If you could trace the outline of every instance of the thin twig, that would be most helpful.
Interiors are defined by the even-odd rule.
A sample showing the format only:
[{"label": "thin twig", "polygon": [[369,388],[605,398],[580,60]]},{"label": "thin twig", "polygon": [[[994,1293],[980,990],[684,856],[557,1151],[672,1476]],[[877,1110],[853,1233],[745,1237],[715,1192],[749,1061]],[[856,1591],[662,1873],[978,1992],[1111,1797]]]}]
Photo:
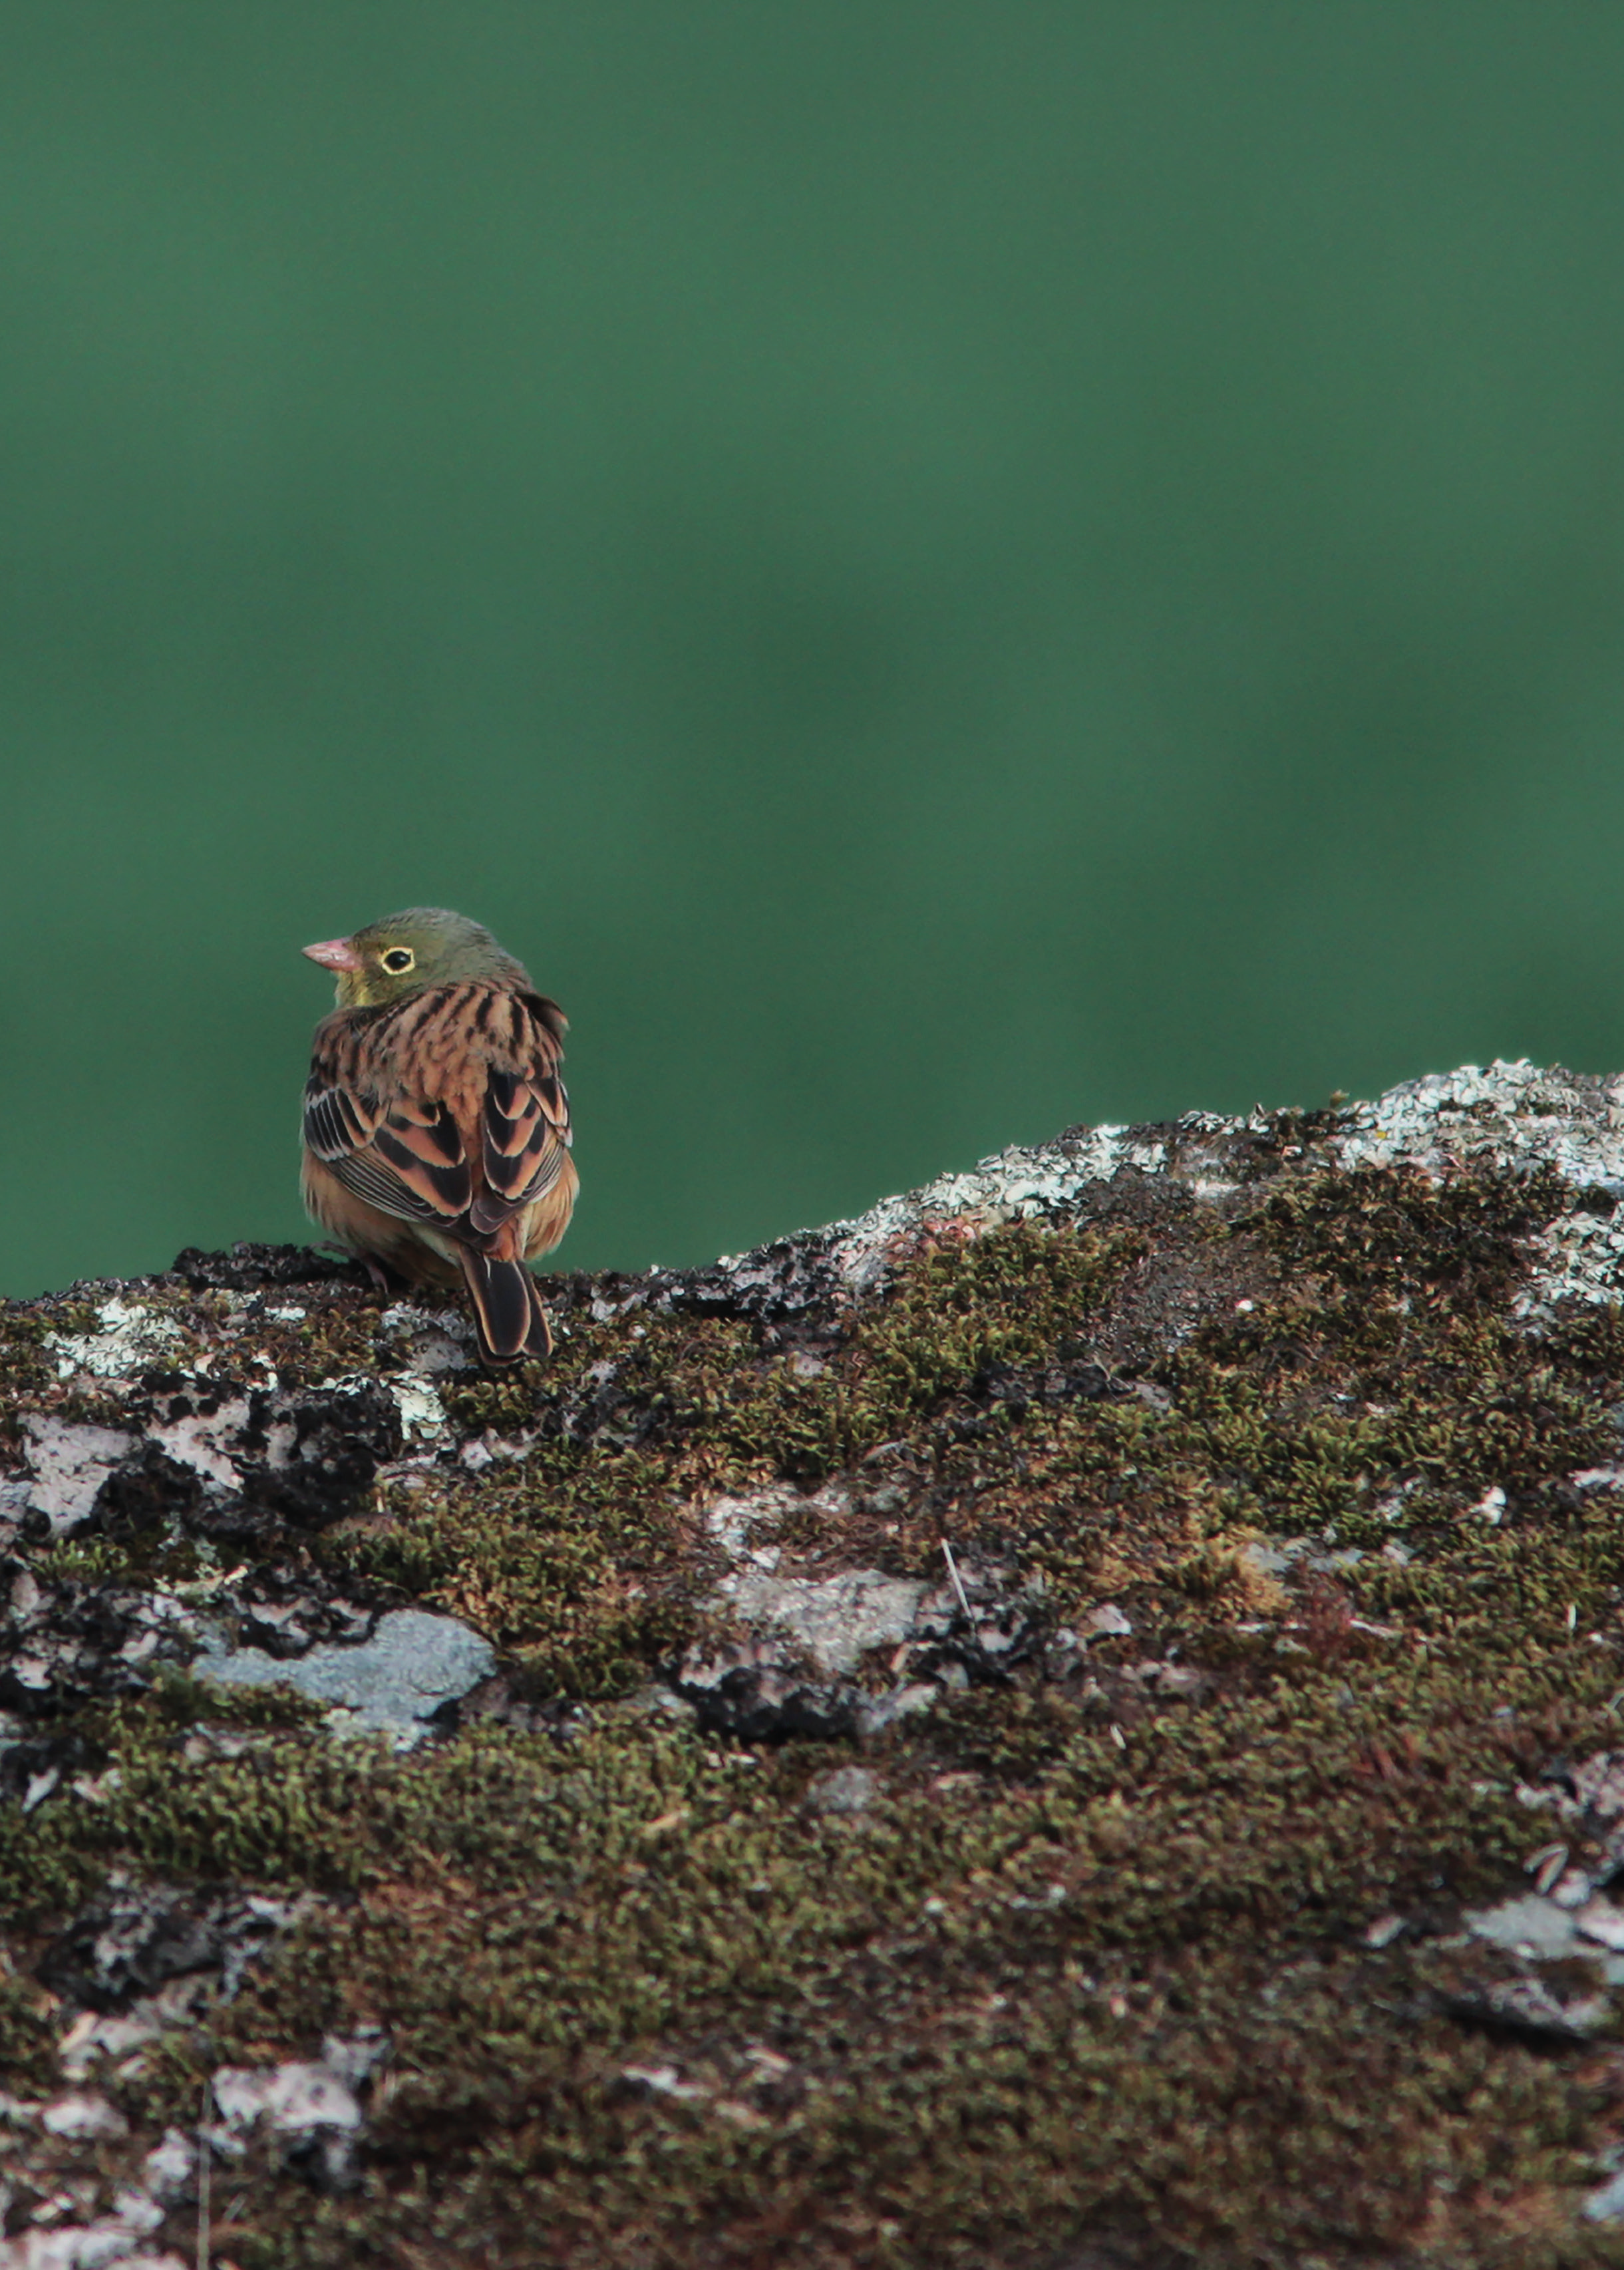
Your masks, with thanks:
[{"label": "thin twig", "polygon": [[210,2270],[211,2244],[211,2161],[206,2124],[210,2096],[210,2083],[205,2080],[203,2086],[197,2135],[198,2217],[196,2257],[197,2270]]},{"label": "thin twig", "polygon": [[944,1537],[939,1540],[947,1568],[962,1611],[967,1621],[971,1620],[970,1604],[949,1541]]}]

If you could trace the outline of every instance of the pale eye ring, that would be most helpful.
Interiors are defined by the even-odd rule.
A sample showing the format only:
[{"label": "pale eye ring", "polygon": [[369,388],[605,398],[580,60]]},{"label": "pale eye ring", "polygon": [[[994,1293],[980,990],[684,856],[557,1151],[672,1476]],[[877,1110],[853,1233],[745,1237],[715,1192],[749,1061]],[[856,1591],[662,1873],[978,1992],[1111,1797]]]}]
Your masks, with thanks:
[{"label": "pale eye ring", "polygon": [[396,948],[385,952],[381,957],[382,968],[391,975],[404,975],[413,968],[415,957],[410,949]]}]

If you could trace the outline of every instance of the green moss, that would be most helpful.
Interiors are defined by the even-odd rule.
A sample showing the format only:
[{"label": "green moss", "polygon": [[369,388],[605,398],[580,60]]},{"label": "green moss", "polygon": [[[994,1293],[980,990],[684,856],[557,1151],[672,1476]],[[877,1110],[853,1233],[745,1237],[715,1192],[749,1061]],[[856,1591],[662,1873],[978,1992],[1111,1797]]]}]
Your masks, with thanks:
[{"label": "green moss", "polygon": [[65,1918],[105,1875],[105,1859],[67,1803],[44,1804],[25,1815],[15,1802],[0,1806],[0,1911],[11,1930],[29,1931],[43,1919]]},{"label": "green moss", "polygon": [[391,1584],[478,1628],[523,1665],[534,1691],[574,1698],[621,1695],[645,1680],[655,1665],[679,1652],[699,1626],[695,1599],[701,1579],[683,1558],[686,1524],[661,1469],[632,1455],[554,1475],[543,1458],[478,1488],[392,1497],[389,1521],[333,1536],[321,1548],[330,1564]]},{"label": "green moss", "polygon": [[400,1354],[379,1331],[382,1305],[380,1296],[344,1286],[300,1287],[295,1302],[273,1305],[302,1307],[305,1315],[298,1322],[273,1317],[255,1322],[252,1344],[263,1355],[285,1393],[352,1373],[374,1369],[385,1372],[400,1368]]},{"label": "green moss", "polygon": [[211,1557],[197,1542],[183,1536],[175,1524],[159,1521],[131,1532],[82,1533],[63,1539],[38,1553],[32,1566],[41,1583],[121,1584],[182,1591],[208,1571]]},{"label": "green moss", "polygon": [[14,1440],[20,1436],[22,1413],[28,1402],[43,1391],[54,1376],[54,1369],[44,1346],[49,1326],[42,1317],[8,1305],[0,1306],[0,1435]]},{"label": "green moss", "polygon": [[924,1252],[905,1271],[892,1297],[860,1313],[850,1335],[849,1425],[838,1448],[850,1459],[902,1432],[968,1391],[984,1372],[1042,1365],[1086,1352],[1108,1298],[1146,1249],[1139,1233],[1049,1232],[1022,1221],[970,1243],[954,1242]]},{"label": "green moss", "polygon": [[5,2086],[14,2093],[49,2088],[55,2077],[56,2037],[51,2021],[51,1998],[26,1977],[9,1970],[0,1974],[0,2073]]},{"label": "green moss", "polygon": [[[624,1694],[682,1649],[702,1626],[711,1580],[693,1511],[706,1493],[782,1475],[809,1485],[919,1426],[991,1368],[1035,1363],[1078,1341],[1141,1247],[1137,1237],[1054,1236],[1023,1225],[975,1243],[955,1243],[919,1257],[892,1299],[854,1316],[812,1377],[739,1322],[671,1316],[571,1331],[552,1369],[456,1381],[443,1396],[458,1425],[545,1430],[524,1460],[469,1482],[390,1495],[384,1522],[364,1524],[326,1540],[330,1562],[394,1584],[471,1621],[521,1661],[538,1690],[575,1698]],[[618,1402],[607,1428],[582,1440],[547,1424],[572,1406],[592,1373],[612,1374]]]},{"label": "green moss", "polygon": [[242,1687],[218,1684],[168,1664],[159,1670],[147,1695],[137,1704],[118,1705],[109,1715],[104,1741],[111,1748],[122,1747],[132,1730],[149,1729],[159,1739],[201,1725],[240,1730],[278,1731],[325,1725],[329,1706],[289,1687]]},{"label": "green moss", "polygon": [[[1388,1776],[1359,1762],[1425,1694],[1376,1697],[1350,1719],[1327,1678],[1134,1739],[1127,1751],[1082,1732],[1024,1785],[914,1777],[893,1753],[890,1787],[859,1828],[810,1814],[797,1799],[815,1759],[797,1750],[752,1761],[652,1729],[605,1723],[568,1740],[486,1732],[419,1762],[298,1740],[205,1769],[184,1790],[149,1756],[128,1754],[119,1830],[146,1863],[338,1892],[191,2047],[125,2096],[144,2121],[178,2117],[210,2062],[312,2048],[323,2031],[382,2023],[396,2046],[364,2193],[294,2217],[269,2169],[240,2180],[251,2261],[387,2258],[428,2235],[453,2257],[482,2244],[518,2260],[529,2230],[548,2229],[560,2260],[612,2264],[669,2261],[750,2260],[778,2214],[811,2260],[983,2262],[1111,2218],[1153,2229],[1191,2262],[1298,2262],[1310,2247],[1411,2244],[1447,2207],[1446,2263],[1585,2260],[1577,2241],[1517,2254],[1508,2236],[1535,2191],[1554,2234],[1581,2180],[1585,2087],[1560,2064],[1403,2010],[1415,1998],[1409,1958],[1350,1949],[1349,1932],[1387,1903],[1433,1895],[1442,1865],[1469,1894],[1503,1873],[1527,1832],[1509,1786],[1530,1743],[1479,1710]],[[622,2079],[626,2066],[673,2064],[689,2096],[653,2097]],[[1588,1704],[1566,1703],[1559,1732],[1582,1731]],[[1454,1769],[1494,1780],[1475,1795]]]}]

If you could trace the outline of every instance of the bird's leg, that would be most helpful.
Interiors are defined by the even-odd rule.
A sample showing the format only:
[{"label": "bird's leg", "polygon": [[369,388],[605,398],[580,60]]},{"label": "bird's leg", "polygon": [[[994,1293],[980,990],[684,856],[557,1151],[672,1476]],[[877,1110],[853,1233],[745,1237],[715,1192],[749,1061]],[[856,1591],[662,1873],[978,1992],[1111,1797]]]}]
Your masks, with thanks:
[{"label": "bird's leg", "polygon": [[371,1284],[380,1294],[391,1294],[397,1289],[397,1282],[371,1255],[329,1240],[323,1243],[319,1250],[346,1262],[358,1262],[365,1268]]}]

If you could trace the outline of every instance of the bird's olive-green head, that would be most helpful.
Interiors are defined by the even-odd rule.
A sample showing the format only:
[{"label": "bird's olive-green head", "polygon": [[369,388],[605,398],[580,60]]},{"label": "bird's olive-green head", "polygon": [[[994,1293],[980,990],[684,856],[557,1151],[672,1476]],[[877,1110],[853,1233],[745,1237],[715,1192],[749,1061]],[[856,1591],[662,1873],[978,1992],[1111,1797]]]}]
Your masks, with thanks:
[{"label": "bird's olive-green head", "polygon": [[319,942],[302,949],[307,956],[337,973],[337,1002],[342,1007],[384,1005],[425,988],[459,982],[478,981],[530,989],[530,980],[522,965],[504,952],[484,925],[444,909],[412,909],[373,923],[348,938]]}]

